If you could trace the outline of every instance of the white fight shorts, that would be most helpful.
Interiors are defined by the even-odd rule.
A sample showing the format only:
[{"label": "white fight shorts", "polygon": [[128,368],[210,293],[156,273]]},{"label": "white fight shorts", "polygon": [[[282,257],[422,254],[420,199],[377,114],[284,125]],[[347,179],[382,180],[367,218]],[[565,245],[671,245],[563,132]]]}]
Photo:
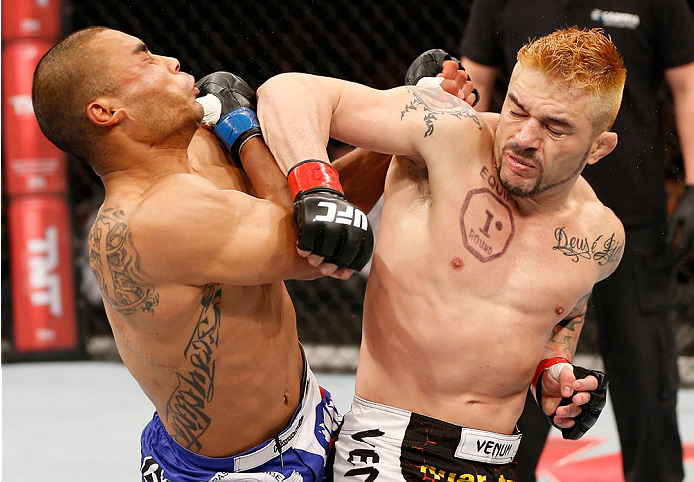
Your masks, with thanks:
[{"label": "white fight shorts", "polygon": [[463,427],[440,420],[355,397],[350,411],[345,416],[337,437],[332,472],[328,466],[328,480],[362,482],[511,482],[516,480],[514,458],[520,443],[521,434],[506,435]]}]

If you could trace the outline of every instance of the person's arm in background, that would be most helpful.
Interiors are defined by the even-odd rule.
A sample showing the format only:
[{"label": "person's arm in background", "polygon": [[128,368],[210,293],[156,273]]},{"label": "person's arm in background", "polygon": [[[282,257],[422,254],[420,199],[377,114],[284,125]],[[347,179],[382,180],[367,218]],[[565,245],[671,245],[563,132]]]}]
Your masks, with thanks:
[{"label": "person's arm in background", "polygon": [[681,149],[685,173],[685,191],[673,213],[668,231],[668,241],[676,244],[675,258],[679,261],[694,255],[694,62],[665,70],[665,77],[671,89],[674,105],[676,126]]},{"label": "person's arm in background", "polygon": [[490,111],[494,88],[500,68],[504,63],[504,53],[498,38],[498,25],[501,20],[498,16],[502,9],[502,1],[492,0],[476,0],[471,4],[470,13],[464,31],[460,46],[461,62],[472,79],[480,95],[480,100],[476,108],[480,112]]},{"label": "person's arm in background", "polygon": [[471,79],[473,79],[474,85],[479,93],[480,99],[476,106],[476,110],[483,112],[489,111],[492,97],[493,97],[494,88],[499,70],[499,68],[487,66],[474,61],[467,57],[463,57],[461,62]]}]

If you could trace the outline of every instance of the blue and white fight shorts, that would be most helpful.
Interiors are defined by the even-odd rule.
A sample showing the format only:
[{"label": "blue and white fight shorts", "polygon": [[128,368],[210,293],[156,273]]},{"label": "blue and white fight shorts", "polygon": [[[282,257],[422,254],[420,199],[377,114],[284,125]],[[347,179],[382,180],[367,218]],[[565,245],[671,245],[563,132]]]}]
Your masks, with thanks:
[{"label": "blue and white fight shorts", "polygon": [[181,446],[168,434],[157,413],[143,431],[141,438],[142,465],[141,470],[143,482],[211,482],[224,481],[247,482],[323,482],[326,462],[332,437],[340,422],[339,416],[329,392],[319,386],[307,363],[305,361],[303,391],[299,406],[287,426],[276,436],[253,449],[232,457],[215,458],[198,455]]}]

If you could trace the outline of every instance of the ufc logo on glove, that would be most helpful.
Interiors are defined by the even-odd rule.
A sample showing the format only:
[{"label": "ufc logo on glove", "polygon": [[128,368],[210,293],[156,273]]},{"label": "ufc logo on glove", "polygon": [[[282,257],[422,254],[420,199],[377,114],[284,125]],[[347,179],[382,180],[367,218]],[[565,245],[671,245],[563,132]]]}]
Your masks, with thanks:
[{"label": "ufc logo on glove", "polygon": [[297,245],[300,249],[325,258],[325,262],[335,264],[339,267],[360,271],[370,259],[373,249],[373,234],[364,212],[357,208],[346,200],[337,172],[330,164],[319,160],[310,159],[295,165],[288,174],[289,187],[294,198],[293,218],[298,228]]},{"label": "ufc logo on glove", "polygon": [[336,203],[328,201],[320,201],[316,206],[326,208],[327,210],[326,214],[316,215],[313,219],[314,222],[335,222],[333,223],[352,225],[360,228],[366,232],[368,228],[368,223],[366,215],[359,209],[349,205],[342,211],[338,211],[338,206]]}]

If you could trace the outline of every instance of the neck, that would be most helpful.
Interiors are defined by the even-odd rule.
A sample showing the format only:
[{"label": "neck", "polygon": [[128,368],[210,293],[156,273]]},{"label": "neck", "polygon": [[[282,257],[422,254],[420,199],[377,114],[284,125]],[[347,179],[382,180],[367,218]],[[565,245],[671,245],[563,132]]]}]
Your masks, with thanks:
[{"label": "neck", "polygon": [[174,174],[192,172],[187,153],[187,148],[175,148],[156,146],[151,146],[147,148],[132,149],[114,153],[110,157],[109,167],[99,174],[106,187],[117,181],[125,180],[139,184],[150,185],[162,178]]},{"label": "neck", "polygon": [[556,213],[566,209],[569,205],[569,198],[575,184],[575,180],[550,189],[536,196],[523,198],[513,196],[518,210],[521,215],[532,215],[546,213]]}]

